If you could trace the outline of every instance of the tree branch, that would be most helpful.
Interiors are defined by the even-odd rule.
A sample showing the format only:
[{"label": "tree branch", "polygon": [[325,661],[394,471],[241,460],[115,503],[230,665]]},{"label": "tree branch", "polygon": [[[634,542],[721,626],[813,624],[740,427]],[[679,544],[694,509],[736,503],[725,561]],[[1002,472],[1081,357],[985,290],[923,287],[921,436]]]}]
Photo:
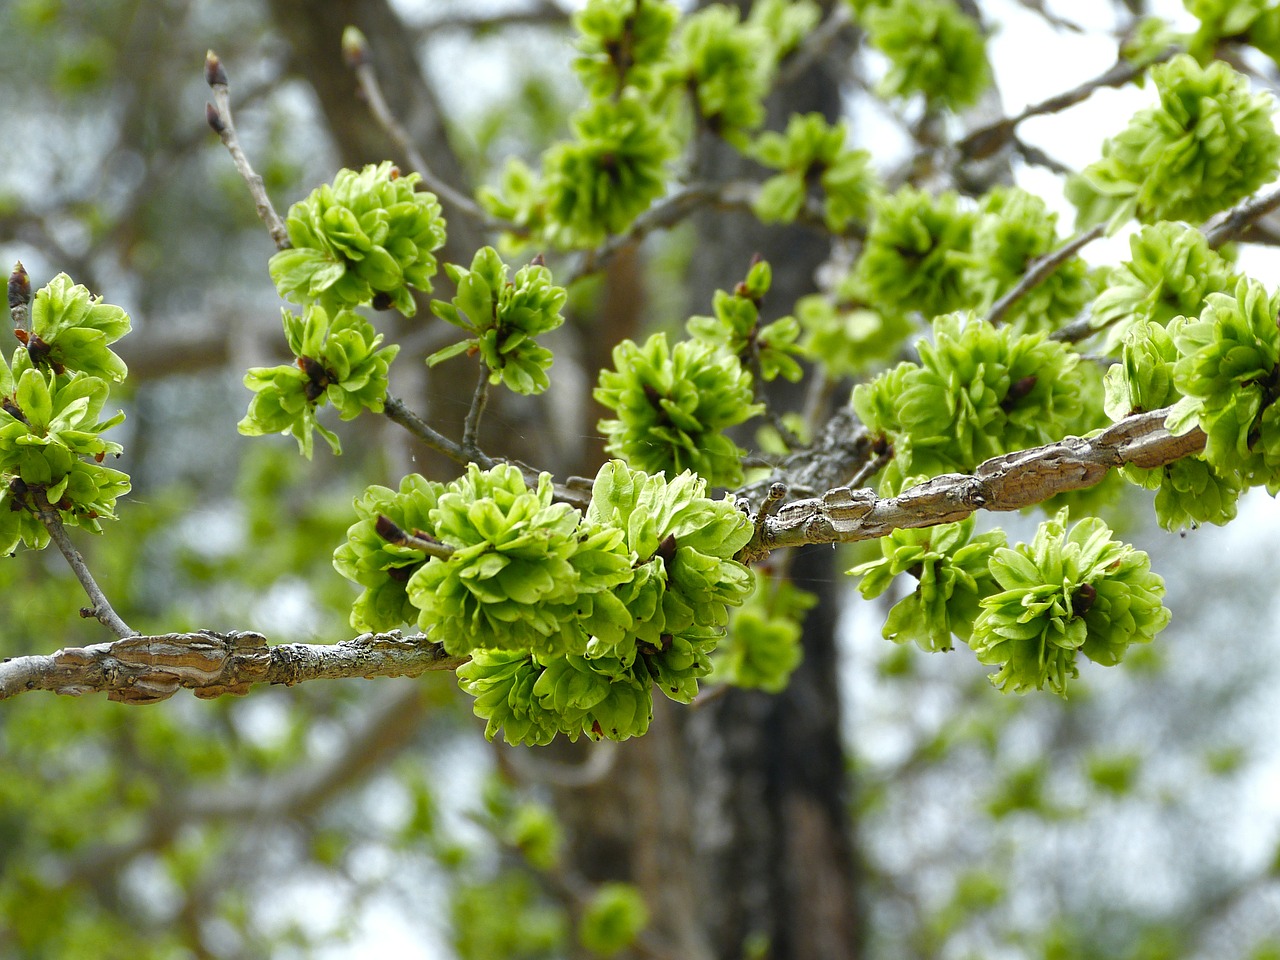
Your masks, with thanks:
[{"label": "tree branch", "polygon": [[819,497],[793,501],[765,518],[737,559],[750,563],[781,547],[858,541],[882,537],[897,529],[925,527],[962,520],[977,510],[1011,511],[1038,504],[1056,495],[1097,485],[1111,468],[1128,464],[1151,469],[1203,451],[1206,436],[1197,428],[1182,436],[1172,436],[1164,426],[1169,408],[1128,416],[1092,439],[1069,437],[1057,442],[993,458],[979,465],[972,474],[944,474],[914,486],[895,497],[880,498],[869,489],[836,488]]},{"label": "tree branch", "polygon": [[206,55],[205,76],[213,94],[214,103],[206,105],[206,122],[217,133],[230,154],[237,170],[247,185],[254,200],[258,214],[267,228],[278,250],[288,249],[291,245],[284,222],[277,213],[266,191],[262,177],[255,172],[241,146],[233,120],[230,104],[228,77],[220,60],[211,49]]},{"label": "tree branch", "polygon": [[441,645],[419,635],[404,638],[397,632],[364,635],[331,645],[292,643],[269,646],[265,637],[253,632],[205,632],[126,637],[112,642],[62,649],[52,654],[19,657],[0,662],[0,701],[36,689],[74,696],[102,692],[111,700],[132,704],[154,703],[169,698],[181,688],[191,689],[201,699],[247,694],[254,684],[266,683],[290,685],[308,680],[416,676],[428,671],[453,670],[466,660],[448,655]]},{"label": "tree branch", "polygon": [[1060,247],[1036,259],[1029,267],[1014,287],[1004,294],[992,307],[986,319],[993,325],[998,325],[1011,308],[1032,290],[1048,279],[1065,262],[1094,240],[1102,236],[1106,224],[1099,224],[1069,240]]}]

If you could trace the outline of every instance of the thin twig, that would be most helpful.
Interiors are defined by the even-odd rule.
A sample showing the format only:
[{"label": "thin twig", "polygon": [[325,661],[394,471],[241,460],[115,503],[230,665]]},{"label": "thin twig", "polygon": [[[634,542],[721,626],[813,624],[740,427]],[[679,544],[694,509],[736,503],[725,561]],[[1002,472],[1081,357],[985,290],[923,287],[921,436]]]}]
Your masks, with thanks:
[{"label": "thin twig", "polygon": [[385,400],[383,412],[387,418],[403,427],[423,443],[451,460],[464,466],[470,461],[460,445],[434,429],[406,406],[402,400],[388,394]]},{"label": "thin twig", "polygon": [[465,31],[473,33],[486,33],[510,27],[529,26],[562,27],[570,22],[570,13],[548,0],[544,0],[530,9],[487,14],[463,11],[438,17],[418,26],[417,31],[420,40],[425,40],[442,31]]},{"label": "thin twig", "polygon": [[865,485],[869,479],[886,466],[894,458],[894,448],[890,445],[885,445],[884,449],[879,452],[875,457],[862,465],[850,480],[848,486],[852,488],[859,488]]},{"label": "thin twig", "polygon": [[994,304],[986,319],[993,325],[998,325],[1013,306],[1033,289],[1043,283],[1067,261],[1092,241],[1101,237],[1105,229],[1105,224],[1099,224],[1066,242],[1059,248],[1035,259],[1017,283]]},{"label": "thin twig", "polygon": [[1216,249],[1242,236],[1249,226],[1264,216],[1280,207],[1280,188],[1270,193],[1249,198],[1227,211],[1213,223],[1204,227],[1204,232],[1210,246]]},{"label": "thin twig", "polygon": [[1074,88],[1027,107],[1019,113],[979,128],[968,135],[957,145],[962,159],[982,159],[993,154],[1008,142],[1020,124],[1033,117],[1061,112],[1087,99],[1100,89],[1123,87],[1142,74],[1151,66],[1168,60],[1182,48],[1173,45],[1151,60],[1137,64],[1120,58],[1106,71]]},{"label": "thin twig", "polygon": [[411,533],[406,531],[385,515],[380,514],[375,523],[375,532],[384,540],[392,544],[406,546],[424,553],[429,556],[447,561],[455,552],[453,547],[419,533]]},{"label": "thin twig", "polygon": [[453,187],[433,172],[426,160],[388,106],[370,58],[366,39],[356,28],[347,28],[342,41],[343,54],[347,64],[354,72],[361,92],[375,119],[420,176],[424,185],[450,206],[486,230],[495,231],[521,232],[518,225],[492,217],[468,196]]},{"label": "thin twig", "polygon": [[51,538],[60,550],[91,601],[93,606],[81,609],[82,616],[95,618],[119,638],[134,636],[136,632],[128,626],[114,610],[88,568],[83,556],[72,543],[57,511],[49,502],[42,489],[32,489],[25,495],[32,511],[49,532]]},{"label": "thin twig", "polygon": [[480,450],[478,444],[479,425],[488,400],[490,382],[488,366],[482,356],[479,360],[479,373],[471,404],[465,418],[461,446],[465,455],[472,460],[488,459]]},{"label": "thin twig", "polygon": [[255,172],[241,146],[233,120],[230,104],[228,77],[220,60],[212,50],[206,53],[205,75],[215,102],[206,105],[206,119],[210,127],[217,133],[232,157],[234,165],[250,191],[260,218],[266,226],[278,250],[284,250],[291,246],[285,224],[276,211],[266,191],[262,177]]}]

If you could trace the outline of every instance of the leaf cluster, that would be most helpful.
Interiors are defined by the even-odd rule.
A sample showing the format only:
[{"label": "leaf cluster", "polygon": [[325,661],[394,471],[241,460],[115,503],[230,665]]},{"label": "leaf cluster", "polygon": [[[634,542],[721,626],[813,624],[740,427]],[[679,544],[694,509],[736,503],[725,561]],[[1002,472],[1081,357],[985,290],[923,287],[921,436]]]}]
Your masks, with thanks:
[{"label": "leaf cluster", "polygon": [[880,94],[889,97],[906,98],[920,93],[930,109],[958,110],[974,104],[990,84],[991,72],[986,58],[984,38],[979,24],[948,0],[887,0],[866,4],[859,16],[870,45],[885,55],[891,67],[879,86]]},{"label": "leaf cluster", "polygon": [[733,293],[717,290],[713,298],[714,317],[694,316],[687,323],[688,332],[697,340],[713,345],[738,358],[763,381],[768,382],[780,376],[792,382],[798,381],[804,372],[794,357],[802,352],[796,341],[799,335],[799,323],[792,317],[785,317],[762,326],[759,320],[759,307],[771,284],[771,268],[767,262],[760,261],[753,264],[745,281],[737,285]]}]

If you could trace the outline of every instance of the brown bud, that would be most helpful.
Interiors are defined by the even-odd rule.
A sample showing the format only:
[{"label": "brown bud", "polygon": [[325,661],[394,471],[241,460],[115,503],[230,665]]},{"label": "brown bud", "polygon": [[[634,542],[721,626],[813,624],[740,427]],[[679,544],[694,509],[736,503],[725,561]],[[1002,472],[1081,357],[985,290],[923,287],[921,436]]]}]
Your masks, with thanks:
[{"label": "brown bud", "polygon": [[11,311],[29,304],[32,297],[30,278],[22,263],[18,261],[15,265],[8,282],[8,304]]},{"label": "brown bud", "polygon": [[1072,615],[1076,618],[1083,617],[1092,608],[1097,596],[1097,589],[1090,584],[1085,583],[1078,588],[1072,596],[1071,603]]},{"label": "brown bud", "polygon": [[206,122],[214,132],[221,136],[225,130],[226,126],[219,111],[210,103],[206,103]]},{"label": "brown bud", "polygon": [[210,87],[220,85],[224,86],[228,84],[228,78],[220,58],[210,49],[206,54],[205,67],[205,78]]},{"label": "brown bud", "polygon": [[391,543],[402,543],[406,538],[404,531],[389,518],[384,515],[379,515],[375,523],[375,532],[383,539]]},{"label": "brown bud", "polygon": [[1029,375],[1018,380],[1011,385],[1006,396],[1000,405],[1006,413],[1010,412],[1017,403],[1028,395],[1036,385],[1039,379],[1034,375]]},{"label": "brown bud", "polygon": [[369,55],[368,43],[363,33],[357,27],[349,26],[344,29],[341,40],[341,48],[344,61],[349,68],[354,70],[364,66],[368,63]]}]

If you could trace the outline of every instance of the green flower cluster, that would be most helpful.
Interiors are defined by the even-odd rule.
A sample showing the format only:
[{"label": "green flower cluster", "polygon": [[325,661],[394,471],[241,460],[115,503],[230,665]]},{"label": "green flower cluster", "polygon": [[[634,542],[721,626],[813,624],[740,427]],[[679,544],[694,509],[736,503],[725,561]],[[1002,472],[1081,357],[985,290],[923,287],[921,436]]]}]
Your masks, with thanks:
[{"label": "green flower cluster", "polygon": [[1201,22],[1187,44],[1187,49],[1201,61],[1211,59],[1215,45],[1225,39],[1237,40],[1243,39],[1274,58],[1280,25],[1280,9],[1270,0],[1183,0],[1184,7]]},{"label": "green flower cluster", "polygon": [[650,921],[649,910],[638,888],[631,884],[622,882],[606,882],[597,888],[583,910],[578,929],[579,942],[590,952],[601,957],[612,957],[633,943]]},{"label": "green flower cluster", "polygon": [[419,174],[402,175],[389,161],[360,171],[340,170],[331,185],[323,185],[289,209],[286,225],[292,247],[276,253],[269,262],[270,274],[281,296],[300,305],[317,302],[331,315],[344,308],[370,304],[380,309],[393,306],[408,317],[417,311],[410,289],[428,292],[438,265],[433,253],[445,243],[445,224],[435,195],[414,190]]},{"label": "green flower cluster", "polygon": [[1060,439],[1083,411],[1076,368],[1080,357],[1065,344],[1045,339],[1042,334],[1020,334],[1008,327],[994,328],[989,323],[956,314],[939,317],[933,323],[934,342],[919,341],[920,364],[905,362],[853,390],[852,403],[861,420],[873,434],[888,435],[896,455],[882,476],[882,489],[897,490],[907,477],[969,471],[990,457]]},{"label": "green flower cluster", "polygon": [[[1146,469],[1130,465],[1121,468],[1121,474],[1131,482],[1156,491],[1155,510],[1160,526],[1170,530],[1205,522],[1221,525],[1234,518],[1241,485],[1234,475],[1221,473],[1200,457],[1185,457],[1159,468]],[[1116,421],[1138,412],[1163,408],[1182,398],[1174,384],[1174,367],[1179,355],[1171,333],[1157,323],[1143,320],[1136,323],[1123,345],[1121,361],[1108,369],[1105,378],[1106,413]],[[1173,319],[1169,329],[1175,331],[1190,321],[1182,317]]]},{"label": "green flower cluster", "polygon": [[25,345],[32,364],[42,369],[50,369],[60,375],[71,370],[112,382],[122,382],[127,374],[127,366],[108,346],[130,332],[130,319],[121,307],[104,303],[100,296],[95,297],[83,286],[75,283],[64,273],[60,273],[36,293],[30,308],[31,330],[16,332]]},{"label": "green flower cluster", "polygon": [[940,314],[973,306],[973,291],[968,281],[966,257],[977,218],[976,212],[962,209],[957,195],[949,192],[936,197],[906,186],[894,194],[877,199],[874,203],[875,212],[862,254],[855,268],[854,281],[865,302],[886,314],[904,314],[917,310],[929,319]]},{"label": "green flower cluster", "polygon": [[796,586],[789,579],[757,569],[755,573],[755,589],[750,600],[731,614],[727,636],[717,648],[712,658],[713,670],[711,680],[745,688],[762,689],[774,694],[785,688],[791,675],[804,657],[801,642],[803,614],[817,603],[817,596]]},{"label": "green flower cluster", "polygon": [[1151,569],[1147,554],[1111,538],[1111,531],[1099,518],[1086,518],[1067,531],[1068,513],[1064,509],[1054,518],[1041,524],[1032,543],[996,549],[988,567],[1001,590],[983,598],[969,643],[980,662],[999,668],[990,678],[997,687],[1019,693],[1047,686],[1064,697],[1068,679],[1078,676],[1078,654],[1107,667],[1121,661],[1129,644],[1149,642],[1171,620],[1169,610],[1163,605],[1164,583]]},{"label": "green flower cluster", "polygon": [[1239,478],[1244,485],[1266,485],[1273,496],[1280,491],[1280,407],[1275,402],[1280,395],[1280,331],[1275,320],[1280,309],[1280,294],[1269,294],[1259,282],[1242,278],[1233,295],[1210,293],[1198,320],[1175,326],[1170,332],[1180,356],[1174,365],[1174,385],[1183,395],[1167,418],[1168,429],[1179,435],[1198,425],[1207,436],[1204,459],[1222,475]]},{"label": "green flower cluster", "polygon": [[927,652],[952,650],[954,636],[969,643],[982,598],[994,592],[996,585],[987,565],[995,550],[1006,546],[1005,534],[999,530],[973,537],[974,518],[970,517],[963,521],[920,529],[899,529],[880,539],[882,558],[853,567],[848,574],[863,577],[859,589],[865,599],[879,597],[901,573],[909,573],[918,581],[914,591],[892,606],[883,628],[883,637],[898,643],[913,642]]},{"label": "green flower cluster", "polygon": [[[0,358],[0,555],[12,553],[20,542],[38,550],[49,543],[49,532],[34,514],[47,501],[66,524],[101,533],[100,519],[115,519],[116,500],[131,489],[128,475],[103,465],[104,459],[121,455],[121,445],[103,438],[102,433],[125,420],[122,411],[101,420],[110,394],[109,382],[124,379],[125,365],[108,347],[130,330],[130,319],[120,307],[106,304],[62,273],[36,292],[30,306],[31,328],[15,330],[23,344],[13,354],[11,365]],[[26,274],[18,268],[21,284],[10,283],[10,302],[31,296]]]},{"label": "green flower cluster", "polygon": [[879,87],[883,95],[904,98],[921,93],[930,107],[957,110],[975,103],[990,83],[991,78],[981,26],[949,0],[892,0],[871,6],[859,17],[867,32],[868,42],[888,58],[891,68]]},{"label": "green flower cluster", "polygon": [[574,68],[588,93],[595,98],[612,97],[628,85],[648,93],[660,88],[668,61],[668,45],[679,15],[678,8],[666,0],[590,0],[586,7],[575,15],[573,23],[579,35],[576,44],[581,55],[574,62]]},{"label": "green flower cluster", "polygon": [[558,328],[564,319],[560,312],[568,296],[564,288],[554,285],[548,268],[537,263],[518,269],[513,281],[508,279],[509,268],[491,246],[476,252],[469,270],[448,263],[444,268],[458,289],[451,303],[434,299],[431,306],[437,316],[475,336],[434,353],[427,361],[430,366],[462,352],[479,352],[490,373],[491,383],[503,382],[512,391],[526,395],[540,393],[550,385],[546,372],[552,364],[552,352],[534,342],[534,337]]},{"label": "green flower cluster", "polygon": [[[1050,212],[1042,199],[1019,188],[997,187],[984,197],[980,207],[980,215],[973,229],[971,251],[967,258],[969,282],[981,294],[977,309],[984,312],[1020,281],[1034,260],[1051,252],[1062,245],[1057,233],[1057,214]],[[1053,331],[1078,314],[1095,293],[1086,262],[1077,255],[1061,264],[1048,278],[1025,294],[1003,319],[1023,332]]]},{"label": "green flower cluster", "polygon": [[[665,190],[665,166],[675,148],[663,122],[644,99],[627,90],[619,99],[598,101],[572,119],[574,139],[553,145],[544,155],[542,183],[538,191],[548,238],[561,246],[589,246],[600,242],[608,234],[621,232]],[[527,200],[490,207],[500,214],[529,217],[538,204]]]},{"label": "green flower cluster", "polygon": [[610,440],[606,449],[642,470],[671,476],[690,469],[711,484],[731,486],[741,482],[743,451],[723,431],[760,413],[764,407],[753,402],[753,379],[738,358],[709,343],[683,341],[670,348],[664,332],[652,335],[642,347],[626,339],[613,349],[614,370],[602,370],[594,398],[617,414],[617,419],[602,419],[597,426]]},{"label": "green flower cluster", "polygon": [[[523,554],[516,587],[525,591],[569,578],[561,560],[578,561],[577,602],[560,603],[549,585],[546,601],[517,600],[498,582],[479,563],[497,568],[492,552],[466,551],[474,572],[464,580],[471,623],[484,632],[489,649],[471,648],[471,661],[457,670],[461,686],[476,698],[475,713],[488,721],[486,733],[491,738],[501,729],[509,743],[547,743],[558,733],[622,739],[645,732],[652,715],[652,689],[655,683],[667,696],[687,703],[697,692],[697,681],[710,671],[710,655],[726,628],[728,605],[739,605],[751,591],[751,574],[731,558],[751,538],[751,522],[728,501],[707,500],[704,483],[686,472],[668,483],[662,476],[648,476],[615,460],[602,468],[593,487],[592,501],[578,530],[565,539],[556,532],[514,543]],[[421,618],[428,621],[454,601],[434,601],[425,595],[445,580],[431,568],[454,564],[457,553],[446,561],[432,558],[410,578],[409,591],[414,603],[432,603]],[[560,633],[573,635],[559,651],[546,641],[538,622],[561,617]],[[467,513],[494,512],[485,499],[473,501]],[[443,519],[447,492],[431,519]],[[533,550],[537,544],[546,551],[540,566]],[[535,582],[534,569],[544,569],[546,577]],[[450,544],[451,532],[440,530],[441,540]],[[517,497],[513,481],[507,493]]]},{"label": "green flower cluster", "polygon": [[1178,316],[1199,316],[1209,293],[1233,291],[1240,278],[1231,263],[1211,248],[1202,232],[1184,224],[1162,222],[1144,227],[1130,238],[1131,259],[1111,270],[1091,310],[1093,327],[1108,330],[1107,350],[1112,353],[1126,340],[1128,333],[1146,320],[1164,326]]},{"label": "green flower cluster", "polygon": [[766,116],[763,101],[774,64],[774,54],[768,39],[762,32],[740,22],[738,8],[719,4],[712,4],[685,18],[676,40],[672,66],[673,82],[691,90],[698,119],[708,129],[732,144],[745,148],[748,134],[760,126]]},{"label": "green flower cluster", "polygon": [[353,503],[358,520],[348,528],[347,542],[338,547],[333,558],[334,567],[341,575],[364,588],[354,603],[350,619],[351,625],[359,630],[385,632],[417,619],[419,613],[408,596],[407,581],[426,561],[425,553],[413,546],[389,541],[378,532],[380,517],[388,519],[399,529],[419,537],[432,528],[431,514],[446,486],[413,473],[402,479],[398,490],[376,485],[368,487]]},{"label": "green flower cluster", "polygon": [[802,209],[811,189],[816,186],[822,192],[824,221],[831,231],[839,233],[851,222],[862,222],[867,219],[871,197],[878,185],[866,150],[852,150],[845,147],[847,132],[845,124],[829,125],[820,113],[791,116],[784,134],[768,131],[761,134],[754,147],[754,155],[763,166],[783,172],[766,180],[754,205],[757,216],[764,222],[792,223]]},{"label": "green flower cluster", "polygon": [[251,368],[244,377],[244,385],[254,393],[246,415],[238,425],[239,432],[250,437],[287,432],[294,436],[302,453],[310,460],[313,452],[313,430],[320,433],[336,455],[342,451],[339,438],[316,420],[316,410],[326,402],[332,403],[343,420],[352,420],[364,409],[381,412],[386,398],[388,367],[399,351],[398,345],[381,346],[383,338],[363,316],[351,310],[339,310],[332,316],[322,307],[315,305],[307,307],[301,317],[283,309],[282,317],[287,343],[298,361],[293,365]]},{"label": "green flower cluster", "polygon": [[795,342],[800,332],[798,322],[792,317],[785,317],[763,326],[759,322],[759,305],[771,285],[771,268],[766,261],[753,263],[746,280],[738,285],[734,292],[716,291],[713,300],[714,317],[696,316],[689,319],[687,329],[696,339],[717,346],[726,352],[737,356],[750,369],[758,371],[760,378],[767,382],[781,376],[792,382],[799,381],[803,372],[794,357],[802,352]]},{"label": "green flower cluster", "polygon": [[1101,159],[1067,182],[1068,197],[1077,205],[1082,225],[1109,220],[1115,225],[1134,215],[1143,224],[1163,220],[1184,220],[1197,224],[1241,199],[1275,177],[1280,156],[1280,136],[1272,122],[1270,95],[1250,93],[1248,80],[1220,60],[1202,68],[1191,56],[1182,55],[1149,71],[1159,94],[1160,106],[1139,110],[1125,130],[1105,143]]},{"label": "green flower cluster", "polygon": [[797,300],[794,313],[803,333],[802,348],[807,358],[823,367],[831,378],[858,375],[873,366],[891,360],[898,355],[912,328],[906,316],[898,313],[884,314],[866,307],[857,294],[855,279],[849,274],[831,295],[813,294]]},{"label": "green flower cluster", "polygon": [[428,535],[453,550],[447,559],[433,558],[413,573],[406,584],[409,600],[419,611],[418,623],[453,656],[465,656],[482,649],[525,650],[549,659],[585,652],[586,630],[606,632],[626,616],[624,606],[610,591],[633,577],[621,531],[583,524],[571,505],[554,502],[550,475],[542,474],[536,491],[528,489],[518,468],[503,464],[484,472],[473,464],[465,475],[442,491],[429,515]]}]

